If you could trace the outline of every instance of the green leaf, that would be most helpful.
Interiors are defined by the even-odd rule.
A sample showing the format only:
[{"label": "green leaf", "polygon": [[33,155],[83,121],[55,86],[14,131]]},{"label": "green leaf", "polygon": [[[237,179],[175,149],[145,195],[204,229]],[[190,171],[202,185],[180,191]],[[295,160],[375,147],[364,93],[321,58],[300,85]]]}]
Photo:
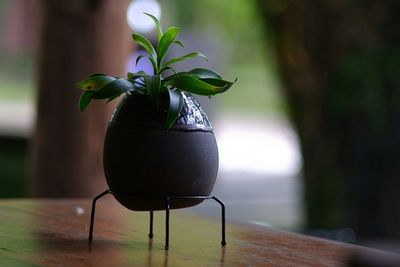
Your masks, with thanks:
[{"label": "green leaf", "polygon": [[191,75],[184,74],[182,75],[178,75],[174,77],[167,81],[167,85],[168,84],[179,89],[183,91],[185,91],[199,95],[205,95],[205,96],[217,94],[227,90],[224,86],[215,86],[197,78]]},{"label": "green leaf", "polygon": [[157,74],[158,72],[158,67],[157,63],[155,59],[152,58],[154,57],[149,57],[149,59],[153,67],[153,74]]},{"label": "green leaf", "polygon": [[[133,33],[132,36],[134,41],[136,42],[144,48],[150,55],[150,60],[155,63],[157,60],[157,54],[153,46],[150,42],[149,40],[148,40],[142,35],[138,33]],[[157,69],[157,67],[153,65],[154,68]]]},{"label": "green leaf", "polygon": [[115,99],[119,97],[121,95],[116,95],[114,96],[113,96],[109,98],[108,97],[107,103],[108,103]]},{"label": "green leaf", "polygon": [[178,117],[180,113],[184,103],[182,93],[178,90],[176,90],[168,89],[169,99],[169,103],[167,117],[167,126],[168,130],[174,123]]},{"label": "green leaf", "polygon": [[135,89],[134,85],[126,79],[118,78],[102,87],[102,88],[94,92],[92,96],[93,99],[107,99],[111,97],[118,96],[125,92]]},{"label": "green leaf", "polygon": [[79,108],[82,113],[85,109],[86,109],[90,102],[91,102],[92,98],[93,91],[84,91],[81,96],[79,102]]},{"label": "green leaf", "polygon": [[210,85],[223,88],[217,93],[222,93],[228,90],[237,80],[236,78],[234,82],[230,82],[222,79],[210,78],[206,78],[204,79],[200,79],[204,82]]},{"label": "green leaf", "polygon": [[156,52],[153,46],[149,40],[144,36],[138,33],[133,33],[132,36],[134,41],[136,42],[146,50],[152,57],[156,58]]},{"label": "green leaf", "polygon": [[159,75],[151,76],[146,75],[144,78],[146,89],[148,94],[155,104],[158,110],[159,104],[159,97],[161,85],[161,78]]},{"label": "green leaf", "polygon": [[160,41],[163,35],[163,32],[159,21],[156,17],[151,14],[147,13],[143,13],[146,15],[150,17],[154,22],[156,26],[158,34],[158,40]]},{"label": "green leaf", "polygon": [[175,63],[185,60],[197,57],[202,57],[206,59],[208,61],[207,57],[204,55],[198,52],[194,52],[190,53],[180,57],[174,58],[165,63],[164,66],[168,66]]},{"label": "green leaf", "polygon": [[97,90],[101,88],[105,85],[115,80],[116,78],[113,77],[100,74],[93,74],[86,79],[75,84],[75,86],[76,86],[81,89],[91,91]]},{"label": "green leaf", "polygon": [[128,72],[127,76],[129,80],[130,79],[134,80],[136,79],[144,77],[146,75],[147,75],[144,71],[140,71],[135,73]]},{"label": "green leaf", "polygon": [[183,43],[181,41],[177,40],[176,40],[172,43],[174,43],[182,47],[183,49],[185,47]]},{"label": "green leaf", "polygon": [[137,65],[140,59],[141,60],[142,58],[146,58],[149,59],[149,60],[151,63],[152,64],[154,73],[156,73],[158,69],[157,65],[153,58],[151,57],[146,56],[144,55],[140,55],[136,60],[135,64],[137,67]]},{"label": "green leaf", "polygon": [[178,74],[177,73],[172,67],[166,66],[162,68],[159,72],[160,74],[165,71],[168,70],[172,70],[170,71],[174,72],[174,74]]},{"label": "green leaf", "polygon": [[217,73],[211,70],[202,68],[195,68],[188,72],[189,73],[200,79],[210,78],[221,79],[223,78]]},{"label": "green leaf", "polygon": [[107,75],[100,73],[95,73],[90,75],[87,77],[101,76],[107,76]]},{"label": "green leaf", "polygon": [[169,28],[168,28],[160,40],[158,45],[157,50],[158,62],[157,60],[158,65],[159,67],[161,63],[166,55],[168,50],[170,46],[175,40],[180,30],[178,27],[173,26]]},{"label": "green leaf", "polygon": [[136,67],[138,63],[142,58],[147,57],[144,55],[139,55],[141,56],[138,56],[135,62]]}]

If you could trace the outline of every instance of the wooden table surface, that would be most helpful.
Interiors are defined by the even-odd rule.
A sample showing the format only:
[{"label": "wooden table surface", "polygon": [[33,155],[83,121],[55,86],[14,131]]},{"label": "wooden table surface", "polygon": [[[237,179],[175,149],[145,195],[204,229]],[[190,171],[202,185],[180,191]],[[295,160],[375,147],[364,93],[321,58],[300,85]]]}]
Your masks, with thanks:
[{"label": "wooden table surface", "polygon": [[[120,205],[110,195],[97,203],[93,243],[87,241],[91,200],[0,200],[0,266],[275,266],[346,266],[347,259],[356,253],[370,253],[374,250],[271,229],[227,223],[227,246],[223,249],[220,244],[220,222],[193,215],[189,209],[171,211],[170,250],[164,251],[164,212],[154,212],[154,238],[150,242],[147,236],[149,212],[131,212]],[[229,210],[227,210],[227,218],[229,221]]]}]

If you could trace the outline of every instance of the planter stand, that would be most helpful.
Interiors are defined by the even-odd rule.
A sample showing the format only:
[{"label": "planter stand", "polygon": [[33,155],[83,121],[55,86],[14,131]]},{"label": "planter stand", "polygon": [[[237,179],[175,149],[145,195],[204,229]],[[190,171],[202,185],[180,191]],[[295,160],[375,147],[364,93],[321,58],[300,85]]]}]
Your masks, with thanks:
[{"label": "planter stand", "polygon": [[[166,214],[165,229],[165,250],[169,250],[169,222],[170,208],[170,204],[173,199],[212,199],[219,203],[221,207],[221,212],[222,234],[222,238],[221,245],[224,246],[226,245],[225,234],[225,207],[224,203],[215,196],[165,196],[165,210]],[[129,195],[115,192],[108,189],[94,198],[92,202],[91,217],[90,222],[89,241],[93,241],[93,235],[94,219],[95,213],[96,201],[107,194],[118,195],[127,197],[128,196],[134,197],[134,195]],[[149,238],[152,239],[153,237],[153,211],[150,211],[150,223]],[[144,196],[139,196],[142,197]]]}]

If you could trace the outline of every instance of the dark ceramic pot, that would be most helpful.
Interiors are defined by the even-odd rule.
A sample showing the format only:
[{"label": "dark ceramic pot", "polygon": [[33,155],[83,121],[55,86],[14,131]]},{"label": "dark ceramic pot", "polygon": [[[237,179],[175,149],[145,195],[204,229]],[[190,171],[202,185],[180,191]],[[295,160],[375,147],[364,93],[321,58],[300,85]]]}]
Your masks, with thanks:
[{"label": "dark ceramic pot", "polygon": [[[113,195],[125,207],[132,210],[165,210],[165,196],[188,196],[209,195],[215,183],[218,169],[218,151],[216,141],[209,121],[196,99],[189,94],[184,94],[184,106],[174,126],[167,130],[165,125],[166,117],[165,108],[158,112],[147,96],[137,94],[124,97],[116,109],[108,126],[104,148],[104,169],[107,182],[110,190],[124,195]],[[203,200],[181,200],[173,199],[170,207],[174,209],[198,205]]]}]

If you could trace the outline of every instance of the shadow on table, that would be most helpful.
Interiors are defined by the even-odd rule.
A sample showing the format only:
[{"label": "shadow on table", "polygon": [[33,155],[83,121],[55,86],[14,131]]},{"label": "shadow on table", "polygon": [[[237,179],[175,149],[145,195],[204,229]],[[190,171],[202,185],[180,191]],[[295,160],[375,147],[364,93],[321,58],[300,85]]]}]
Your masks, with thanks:
[{"label": "shadow on table", "polygon": [[[67,262],[75,266],[101,266],[105,265],[116,266],[123,266],[137,264],[141,266],[168,266],[169,262],[170,252],[165,250],[158,244],[154,245],[153,240],[149,239],[145,242],[141,240],[135,241],[125,241],[107,240],[99,238],[90,242],[85,238],[73,239],[69,236],[63,236],[59,234],[55,234],[46,232],[35,232],[35,238],[40,241],[37,246],[35,255],[40,255],[40,259],[34,259],[35,263],[50,265],[57,262]],[[225,247],[222,247],[220,257],[220,265],[223,265],[225,260]],[[173,251],[172,254],[173,258],[180,251]],[[173,263],[176,264],[176,256]]]}]

